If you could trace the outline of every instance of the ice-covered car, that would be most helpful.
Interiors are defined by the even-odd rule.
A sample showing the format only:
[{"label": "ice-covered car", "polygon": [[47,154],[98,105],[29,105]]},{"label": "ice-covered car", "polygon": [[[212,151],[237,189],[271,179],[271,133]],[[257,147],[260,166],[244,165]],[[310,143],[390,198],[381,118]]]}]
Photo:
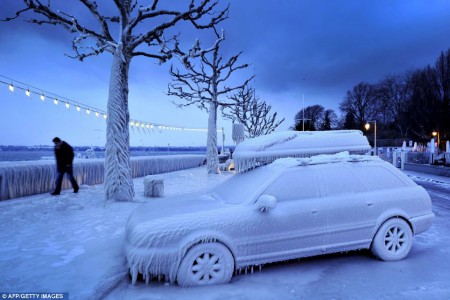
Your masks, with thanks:
[{"label": "ice-covered car", "polygon": [[284,158],[246,173],[236,174],[219,186],[202,195],[160,199],[145,205],[132,213],[126,226],[125,241],[125,250],[133,284],[140,273],[147,281],[153,277],[159,276],[183,286],[222,283],[228,282],[234,273],[246,268],[269,263],[328,253],[370,248],[375,256],[386,261],[399,260],[407,257],[413,242],[413,236],[427,230],[431,225],[434,218],[430,197],[426,191],[393,166],[376,157],[342,154],[317,156],[310,158]]}]

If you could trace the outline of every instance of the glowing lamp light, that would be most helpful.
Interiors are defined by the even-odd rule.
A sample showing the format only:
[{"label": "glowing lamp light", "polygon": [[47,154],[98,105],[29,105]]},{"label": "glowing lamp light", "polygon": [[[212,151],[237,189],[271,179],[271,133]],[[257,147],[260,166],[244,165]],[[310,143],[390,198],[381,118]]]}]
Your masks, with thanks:
[{"label": "glowing lamp light", "polygon": [[59,104],[58,103],[58,99],[55,98],[53,102],[54,102],[55,105]]},{"label": "glowing lamp light", "polygon": [[105,114],[103,114],[104,119],[107,119],[107,115]]},{"label": "glowing lamp light", "polygon": [[31,94],[29,89],[28,88],[25,92],[26,96],[28,96],[28,98]]},{"label": "glowing lamp light", "polygon": [[437,136],[437,132],[435,131],[433,131],[432,134],[433,137],[436,137]]},{"label": "glowing lamp light", "polygon": [[12,92],[14,92],[14,88],[13,84],[10,84],[9,86],[9,90]]},{"label": "glowing lamp light", "polygon": [[86,109],[86,114],[90,115],[90,109]]},{"label": "glowing lamp light", "polygon": [[45,101],[45,97],[42,93],[40,96],[40,99],[43,101]]},{"label": "glowing lamp light", "polygon": [[99,113],[97,112],[95,114],[97,118],[99,115]]},{"label": "glowing lamp light", "polygon": [[368,130],[370,129],[370,124],[368,123],[365,124],[365,129]]},{"label": "glowing lamp light", "polygon": [[130,126],[134,126],[134,122],[132,120],[130,123]]},{"label": "glowing lamp light", "polygon": [[79,106],[78,105],[76,109],[79,113],[80,111],[81,110]]},{"label": "glowing lamp light", "polygon": [[65,105],[68,110],[70,107],[69,101],[68,103],[67,101]]},{"label": "glowing lamp light", "polygon": [[139,124],[141,123],[137,122],[135,123],[136,127],[139,127]]}]

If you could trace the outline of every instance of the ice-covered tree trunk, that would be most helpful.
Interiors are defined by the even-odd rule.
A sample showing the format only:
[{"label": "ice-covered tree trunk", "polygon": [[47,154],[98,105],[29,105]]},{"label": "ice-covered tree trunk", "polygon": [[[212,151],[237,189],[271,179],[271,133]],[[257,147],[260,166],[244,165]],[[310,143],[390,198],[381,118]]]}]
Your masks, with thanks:
[{"label": "ice-covered tree trunk", "polygon": [[104,184],[106,199],[110,199],[118,201],[132,201],[134,197],[134,190],[129,158],[129,129],[128,92],[128,75],[130,60],[122,54],[122,47],[117,47],[113,60],[110,78],[108,103],[107,108],[107,139],[105,157],[105,179]]},{"label": "ice-covered tree trunk", "polygon": [[216,174],[220,172],[218,167],[219,163],[218,159],[217,142],[217,105],[213,100],[209,106],[208,128],[207,143],[207,170],[209,174],[214,173]]}]

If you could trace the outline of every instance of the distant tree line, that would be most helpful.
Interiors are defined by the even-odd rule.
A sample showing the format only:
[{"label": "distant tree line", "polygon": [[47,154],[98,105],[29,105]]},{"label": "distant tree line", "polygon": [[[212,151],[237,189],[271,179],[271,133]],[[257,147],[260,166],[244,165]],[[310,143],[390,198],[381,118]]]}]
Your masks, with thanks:
[{"label": "distant tree line", "polygon": [[441,143],[450,138],[450,49],[441,53],[433,66],[429,65],[424,68],[412,70],[401,74],[388,75],[376,84],[364,82],[359,83],[348,91],[344,99],[340,104],[341,117],[339,119],[333,110],[327,109],[320,105],[313,105],[299,111],[295,117],[295,123],[292,129],[299,130],[357,129],[363,130],[367,121],[377,121],[377,136],[382,139],[401,138],[407,138],[421,142],[429,141],[433,131],[439,132]]}]

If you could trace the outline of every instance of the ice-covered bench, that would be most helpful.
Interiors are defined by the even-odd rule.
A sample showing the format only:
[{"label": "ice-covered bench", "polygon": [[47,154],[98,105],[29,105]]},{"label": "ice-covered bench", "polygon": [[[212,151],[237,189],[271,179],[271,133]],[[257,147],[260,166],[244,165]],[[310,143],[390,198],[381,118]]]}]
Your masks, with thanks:
[{"label": "ice-covered bench", "polygon": [[163,178],[156,176],[151,175],[144,177],[144,196],[147,197],[164,197],[164,182]]}]

